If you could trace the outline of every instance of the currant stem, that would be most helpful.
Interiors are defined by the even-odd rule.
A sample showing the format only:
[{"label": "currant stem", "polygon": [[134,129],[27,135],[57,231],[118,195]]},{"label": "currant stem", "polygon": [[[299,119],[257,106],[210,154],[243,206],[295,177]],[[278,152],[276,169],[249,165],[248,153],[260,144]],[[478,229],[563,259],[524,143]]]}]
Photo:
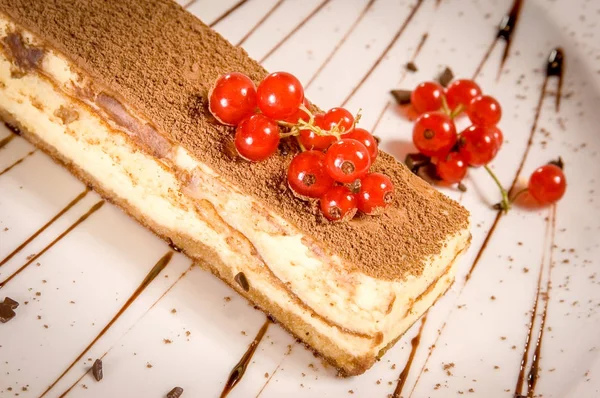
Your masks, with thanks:
[{"label": "currant stem", "polygon": [[502,197],[502,202],[501,200],[500,205],[501,209],[505,212],[508,212],[511,206],[511,202],[508,196],[508,192],[504,188],[495,174],[488,166],[489,165],[484,165],[485,169],[492,178],[498,187],[501,193]]},{"label": "currant stem", "polygon": [[450,118],[453,119],[457,117],[465,108],[463,104],[459,104],[455,109],[450,112]]},{"label": "currant stem", "polygon": [[447,102],[445,95],[442,95],[441,98],[442,104],[442,108],[443,112],[450,116],[451,116],[452,113]]},{"label": "currant stem", "polygon": [[520,195],[521,196],[524,193],[528,192],[529,189],[527,188],[523,188],[514,195],[510,201],[512,203],[516,202],[516,201]]},{"label": "currant stem", "polygon": [[296,136],[296,140],[301,150],[301,152],[305,152],[306,150],[306,149],[298,137],[299,136]]}]

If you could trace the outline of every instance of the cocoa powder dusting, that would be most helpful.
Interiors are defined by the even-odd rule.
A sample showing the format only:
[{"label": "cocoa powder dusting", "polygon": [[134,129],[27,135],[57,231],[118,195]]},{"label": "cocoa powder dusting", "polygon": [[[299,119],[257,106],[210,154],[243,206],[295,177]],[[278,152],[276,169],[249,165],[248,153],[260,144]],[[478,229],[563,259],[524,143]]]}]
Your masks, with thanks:
[{"label": "cocoa powder dusting", "polygon": [[0,0],[0,10],[24,28],[31,31],[74,63],[98,84],[149,121],[166,138],[181,145],[246,193],[257,199],[349,263],[351,268],[381,279],[399,279],[409,274],[421,274],[424,259],[440,252],[447,237],[467,227],[468,211],[432,188],[385,152],[381,152],[372,169],[389,175],[395,185],[393,202],[380,217],[360,216],[349,222],[337,223],[326,222],[311,210],[311,204],[299,200],[287,189],[281,189],[281,181],[295,148],[291,146],[284,155],[277,154],[262,162],[233,161],[222,145],[233,135],[233,128],[219,125],[207,112],[207,96],[211,83],[222,73],[233,71],[245,73],[257,83],[267,74],[266,70],[248,56],[243,49],[235,47],[171,0],[123,1],[92,0]]}]

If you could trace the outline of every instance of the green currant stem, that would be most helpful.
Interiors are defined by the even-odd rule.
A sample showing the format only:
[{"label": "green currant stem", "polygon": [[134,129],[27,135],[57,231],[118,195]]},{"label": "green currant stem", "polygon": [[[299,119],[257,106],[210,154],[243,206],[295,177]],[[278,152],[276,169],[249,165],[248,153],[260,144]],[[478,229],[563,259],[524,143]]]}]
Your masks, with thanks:
[{"label": "green currant stem", "polygon": [[309,122],[310,124],[314,124],[314,116],[312,112],[302,103],[301,105],[300,103],[299,109],[300,109],[306,113],[309,117]]},{"label": "green currant stem", "polygon": [[296,139],[299,146],[301,150],[301,152],[305,152],[306,150],[306,149],[298,137],[296,135]]},{"label": "green currant stem", "polygon": [[508,192],[504,188],[497,177],[491,169],[486,165],[483,165],[485,169],[492,178],[500,190],[502,196],[502,200],[500,204],[501,209],[505,212],[509,210],[511,206],[511,202],[508,196]]},{"label": "green currant stem", "polygon": [[442,95],[441,98],[442,104],[442,108],[443,112],[450,116],[451,116],[452,113],[447,102],[445,95]]},{"label": "green currant stem", "polygon": [[453,119],[457,117],[465,108],[463,104],[459,104],[450,114],[450,118]]}]

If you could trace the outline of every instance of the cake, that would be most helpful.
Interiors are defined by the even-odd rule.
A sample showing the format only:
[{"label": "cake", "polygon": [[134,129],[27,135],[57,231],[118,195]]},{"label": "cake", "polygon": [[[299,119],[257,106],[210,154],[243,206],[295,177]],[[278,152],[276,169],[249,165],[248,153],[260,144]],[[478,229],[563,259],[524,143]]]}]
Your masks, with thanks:
[{"label": "cake", "polygon": [[0,118],[111,202],[224,281],[347,376],[364,373],[453,283],[458,256],[467,249],[470,239],[468,211],[421,180],[391,156],[381,151],[372,169],[388,175],[395,185],[394,201],[380,217],[358,216],[347,222],[324,221],[313,204],[297,199],[285,184],[285,168],[295,151],[281,151],[262,162],[249,162],[232,157],[229,149],[234,128],[222,125],[207,111],[207,97],[212,83],[224,72],[239,71],[258,83],[268,71],[171,0],[115,1],[85,0],[0,0]]}]

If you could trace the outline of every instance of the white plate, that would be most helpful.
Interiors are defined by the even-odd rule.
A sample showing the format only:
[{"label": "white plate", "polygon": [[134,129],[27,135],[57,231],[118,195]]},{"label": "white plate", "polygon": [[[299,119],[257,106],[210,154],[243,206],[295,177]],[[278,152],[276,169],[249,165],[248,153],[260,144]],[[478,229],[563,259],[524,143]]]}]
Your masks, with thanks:
[{"label": "white plate", "polygon": [[[450,292],[429,311],[426,322],[419,321],[371,370],[359,377],[343,380],[277,326],[270,326],[245,376],[229,397],[385,397],[392,393],[414,347],[414,357],[401,394],[405,397],[448,397],[462,394],[483,397],[513,397],[536,297],[540,297],[524,374],[528,375],[544,310],[547,304],[536,397],[595,397],[600,387],[598,352],[600,348],[600,238],[599,176],[600,126],[600,5],[593,1],[557,1],[525,0],[508,61],[496,80],[504,42],[499,40],[476,79],[486,92],[499,98],[505,113],[500,125],[507,141],[493,165],[504,185],[509,186],[523,157],[535,118],[548,52],[560,45],[566,52],[566,71],[560,112],[554,108],[557,79],[551,78],[520,178],[523,182],[534,168],[560,155],[564,159],[569,186],[565,197],[556,207],[532,210],[516,208],[493,225],[497,213],[488,207],[498,199],[497,191],[483,170],[470,170],[465,194],[449,189],[444,192],[462,202],[472,212],[473,240],[471,249],[461,261],[459,277]],[[0,262],[79,195],[76,202],[0,268],[0,282],[31,261],[0,290],[0,297],[9,296],[21,303],[13,320],[0,326],[0,397],[38,397],[52,385],[45,397],[58,397],[73,385],[68,397],[162,397],[177,384],[185,389],[183,397],[218,397],[230,372],[266,318],[211,275],[192,265],[179,253],[117,318],[118,314],[159,259],[171,249],[110,204],[103,205],[82,222],[76,224],[100,199],[94,192],[83,194],[84,186],[18,136],[0,150],[0,171],[25,158],[0,177]],[[388,105],[390,88],[409,87],[433,77],[449,64],[458,77],[471,77],[494,41],[498,22],[511,6],[511,1],[475,1],[311,0],[299,1],[253,0],[247,2],[198,0],[187,8],[207,22],[221,20],[213,27],[235,44],[242,41],[248,52],[271,70],[293,71],[307,86],[308,97],[327,108],[345,103],[351,110],[364,109],[361,124],[383,138],[383,147],[401,159],[410,149],[410,123]],[[104,379],[97,383],[87,371],[95,358],[104,357]],[[407,73],[403,65],[413,57],[419,72]],[[464,279],[478,257],[478,262],[467,284]],[[425,33],[427,37],[415,58],[416,50]],[[0,139],[11,134],[2,127]],[[422,328],[419,346],[414,339]],[[552,289],[546,296],[550,276]]]}]

